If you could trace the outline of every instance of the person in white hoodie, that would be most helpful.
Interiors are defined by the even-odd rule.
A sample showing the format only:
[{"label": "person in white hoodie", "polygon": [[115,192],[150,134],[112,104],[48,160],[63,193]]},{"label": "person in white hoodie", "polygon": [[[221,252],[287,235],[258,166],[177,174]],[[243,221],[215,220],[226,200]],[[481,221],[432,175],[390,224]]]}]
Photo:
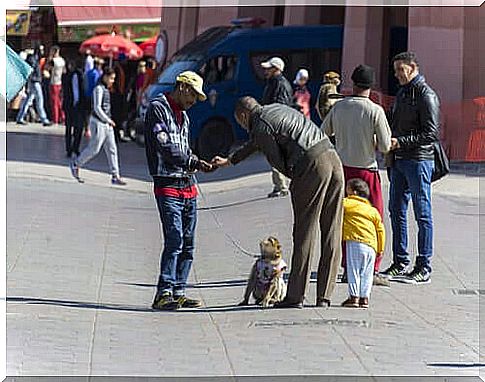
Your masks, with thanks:
[{"label": "person in white hoodie", "polygon": [[58,124],[64,121],[64,114],[62,106],[62,76],[66,71],[66,64],[64,59],[60,55],[60,48],[57,46],[52,46],[52,60],[49,64],[50,70],[50,97],[51,105],[52,123]]},{"label": "person in white hoodie", "polygon": [[70,163],[71,173],[81,184],[83,181],[79,176],[79,168],[83,166],[97,155],[103,147],[107,157],[112,177],[110,182],[114,185],[119,185],[123,186],[127,183],[120,178],[117,149],[114,133],[115,123],[111,116],[111,108],[110,93],[109,89],[113,86],[116,74],[113,68],[105,69],[99,82],[94,89],[93,94],[93,98],[92,111],[89,122],[92,135],[88,145],[84,149],[77,158],[73,158]]}]

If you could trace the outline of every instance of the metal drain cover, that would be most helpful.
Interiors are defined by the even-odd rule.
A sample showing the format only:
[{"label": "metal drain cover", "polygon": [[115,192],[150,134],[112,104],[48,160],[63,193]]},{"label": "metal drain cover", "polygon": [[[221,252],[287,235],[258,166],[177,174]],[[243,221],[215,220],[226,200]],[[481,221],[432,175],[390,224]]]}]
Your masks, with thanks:
[{"label": "metal drain cover", "polygon": [[485,295],[485,290],[467,289],[453,289],[453,293],[457,295]]},{"label": "metal drain cover", "polygon": [[285,321],[281,320],[257,321],[252,322],[249,326],[259,327],[266,328],[276,327],[293,326],[310,326],[331,325],[342,326],[365,327],[367,328],[371,326],[370,323],[364,320],[353,320],[334,318],[336,319],[319,319],[297,320],[289,320]]}]

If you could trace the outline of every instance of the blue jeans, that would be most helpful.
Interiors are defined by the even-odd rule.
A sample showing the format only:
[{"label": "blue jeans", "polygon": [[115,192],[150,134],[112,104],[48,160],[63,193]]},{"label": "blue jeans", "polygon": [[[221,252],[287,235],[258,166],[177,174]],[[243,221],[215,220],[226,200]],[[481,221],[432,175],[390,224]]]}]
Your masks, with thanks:
[{"label": "blue jeans", "polygon": [[433,252],[433,228],[431,198],[431,179],[434,168],[434,162],[430,160],[422,160],[424,161],[399,159],[395,161],[395,165],[391,168],[390,181],[390,188],[389,207],[393,236],[392,240],[393,260],[394,264],[400,264],[408,266],[411,262],[409,253],[407,251],[408,242],[407,221],[407,212],[409,201],[412,197],[414,215],[418,225],[418,254],[416,258],[416,267],[425,269],[431,272],[431,259]]},{"label": "blue jeans", "polygon": [[162,225],[164,240],[164,248],[161,256],[160,273],[158,284],[158,293],[162,293],[167,291],[172,292],[174,296],[181,296],[185,295],[185,288],[193,260],[193,255],[195,247],[195,231],[197,216],[196,205],[196,198],[185,199],[183,198],[163,196],[156,196],[156,199]]},{"label": "blue jeans", "polygon": [[26,115],[29,108],[32,104],[35,98],[36,104],[36,110],[39,117],[42,123],[49,123],[44,107],[44,100],[43,96],[42,87],[39,82],[29,82],[27,89],[27,96],[24,100],[20,108],[17,118],[17,122],[24,121]]}]

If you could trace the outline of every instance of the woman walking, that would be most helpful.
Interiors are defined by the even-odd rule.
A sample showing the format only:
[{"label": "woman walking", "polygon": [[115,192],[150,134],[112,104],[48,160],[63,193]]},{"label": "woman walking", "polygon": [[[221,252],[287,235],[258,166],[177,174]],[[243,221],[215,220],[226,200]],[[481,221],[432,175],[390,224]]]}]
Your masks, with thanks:
[{"label": "woman walking", "polygon": [[80,182],[84,182],[79,176],[79,168],[83,166],[98,154],[103,147],[107,157],[111,175],[111,183],[115,185],[127,185],[119,176],[119,169],[117,149],[114,133],[115,123],[111,116],[110,88],[112,87],[115,80],[115,71],[111,68],[107,68],[103,73],[101,79],[94,89],[93,94],[93,99],[92,110],[89,123],[92,136],[87,147],[81,153],[77,158],[73,158],[70,164],[71,172],[74,177]]}]

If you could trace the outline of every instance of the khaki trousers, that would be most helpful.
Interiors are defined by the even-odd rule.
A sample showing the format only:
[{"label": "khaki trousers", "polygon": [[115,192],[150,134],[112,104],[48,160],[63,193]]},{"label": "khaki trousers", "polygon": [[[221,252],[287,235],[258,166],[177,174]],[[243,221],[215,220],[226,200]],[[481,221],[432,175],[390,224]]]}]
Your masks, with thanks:
[{"label": "khaki trousers", "polygon": [[335,150],[329,150],[309,161],[302,175],[293,179],[290,185],[292,204],[294,216],[293,235],[293,253],[286,301],[293,303],[303,302],[310,274],[310,266],[313,252],[315,248],[319,229],[321,236],[321,250],[317,275],[317,300],[322,299],[330,300],[334,289],[341,258],[341,235],[342,227],[344,188],[344,176],[341,162]]},{"label": "khaki trousers", "polygon": [[285,175],[284,175],[275,168],[272,168],[273,191],[287,191],[288,189],[288,180]]}]

